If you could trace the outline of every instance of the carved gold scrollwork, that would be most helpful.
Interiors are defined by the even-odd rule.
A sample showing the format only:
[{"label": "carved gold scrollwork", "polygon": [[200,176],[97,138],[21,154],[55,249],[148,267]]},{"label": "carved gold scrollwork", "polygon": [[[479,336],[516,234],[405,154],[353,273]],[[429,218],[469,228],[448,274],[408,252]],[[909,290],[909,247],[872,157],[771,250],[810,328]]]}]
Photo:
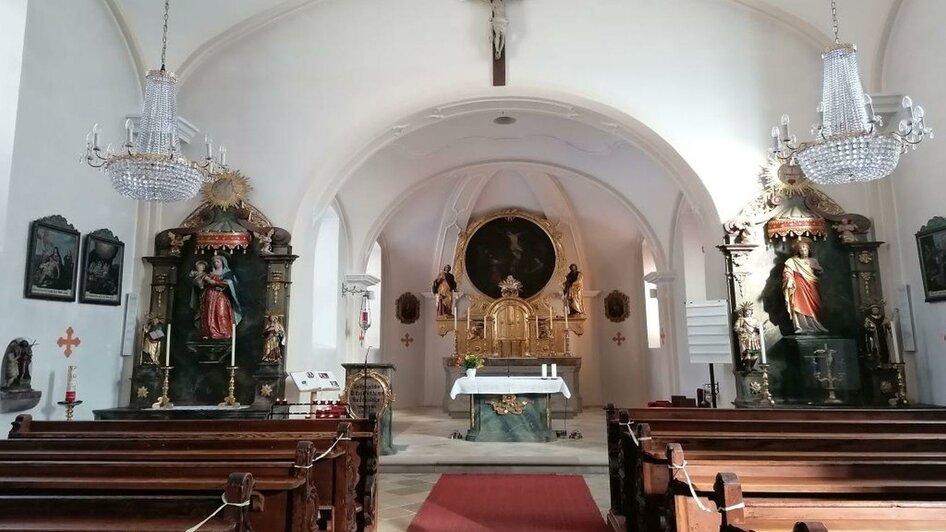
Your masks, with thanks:
[{"label": "carved gold scrollwork", "polygon": [[873,255],[868,251],[862,251],[858,254],[857,259],[861,264],[870,264],[873,260]]},{"label": "carved gold scrollwork", "polygon": [[488,404],[492,406],[495,412],[500,415],[512,414],[513,415],[519,415],[523,412],[525,407],[529,403],[526,401],[521,401],[517,399],[516,395],[502,395],[502,399],[499,401],[489,401]]}]

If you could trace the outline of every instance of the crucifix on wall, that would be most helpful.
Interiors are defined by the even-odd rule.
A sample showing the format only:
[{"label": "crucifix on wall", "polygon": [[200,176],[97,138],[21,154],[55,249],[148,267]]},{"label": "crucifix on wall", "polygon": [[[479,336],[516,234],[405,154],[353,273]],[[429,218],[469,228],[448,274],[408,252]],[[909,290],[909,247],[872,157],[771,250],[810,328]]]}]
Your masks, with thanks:
[{"label": "crucifix on wall", "polygon": [[508,20],[506,16],[505,4],[505,0],[482,0],[490,5],[491,9],[491,16],[490,20],[491,26],[491,41],[493,73],[493,86],[504,86],[506,83],[506,56],[505,49]]}]

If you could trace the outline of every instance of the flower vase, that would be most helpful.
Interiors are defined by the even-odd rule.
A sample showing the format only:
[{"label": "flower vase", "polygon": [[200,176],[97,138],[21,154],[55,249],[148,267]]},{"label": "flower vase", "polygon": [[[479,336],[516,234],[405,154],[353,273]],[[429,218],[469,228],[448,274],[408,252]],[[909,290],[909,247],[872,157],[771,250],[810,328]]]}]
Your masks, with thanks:
[{"label": "flower vase", "polygon": [[469,368],[467,369],[466,370],[466,376],[471,379],[475,378],[476,372],[476,368]]}]

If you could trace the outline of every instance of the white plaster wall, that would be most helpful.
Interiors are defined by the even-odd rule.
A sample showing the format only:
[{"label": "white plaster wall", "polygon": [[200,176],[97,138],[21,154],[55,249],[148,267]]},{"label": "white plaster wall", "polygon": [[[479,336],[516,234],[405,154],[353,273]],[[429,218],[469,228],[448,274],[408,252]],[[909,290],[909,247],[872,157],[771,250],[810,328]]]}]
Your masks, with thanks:
[{"label": "white plaster wall", "polygon": [[[27,0],[11,0],[0,4],[0,205],[7,205],[11,175],[11,168],[13,153],[23,54],[24,38],[27,16]],[[3,252],[6,241],[6,230],[7,214],[5,210],[0,215],[0,252]]]},{"label": "white plaster wall", "polygon": [[[946,206],[942,200],[946,162],[946,150],[942,148],[943,138],[939,137],[905,156],[891,181],[895,203],[890,206],[891,242],[894,258],[891,279],[910,285],[913,296],[913,313],[915,317],[917,352],[906,356],[908,368],[917,375],[916,387],[910,392],[913,397],[925,403],[946,404],[946,303],[924,303],[915,234],[932,216],[946,216]],[[911,0],[903,5],[897,25],[893,33],[886,64],[885,91],[909,94],[926,109],[931,126],[941,125],[946,114],[946,72],[943,68],[941,51],[946,49],[946,35],[942,30],[942,21],[946,19],[946,3],[934,0]],[[888,291],[887,298],[893,302],[894,296]]]},{"label": "white plaster wall", "polygon": [[[9,198],[2,206],[8,220],[0,270],[0,327],[3,345],[19,335],[36,341],[33,362],[33,387],[43,392],[42,402],[29,413],[40,419],[61,419],[64,411],[54,403],[64,397],[66,366],[78,365],[78,397],[85,402],[76,409],[77,419],[90,419],[92,409],[113,407],[126,398],[119,398],[123,308],[22,298],[29,221],[53,214],[64,215],[83,235],[98,228],[108,228],[126,243],[124,286],[127,292],[139,260],[134,256],[137,204],[116,194],[105,176],[77,161],[87,132],[95,121],[103,124],[106,139],[120,140],[124,114],[140,108],[140,93],[121,37],[103,2],[91,0],[46,0],[29,2],[23,56]],[[55,342],[70,325],[82,342],[68,360]],[[0,425],[6,425],[16,414],[2,414]]]}]

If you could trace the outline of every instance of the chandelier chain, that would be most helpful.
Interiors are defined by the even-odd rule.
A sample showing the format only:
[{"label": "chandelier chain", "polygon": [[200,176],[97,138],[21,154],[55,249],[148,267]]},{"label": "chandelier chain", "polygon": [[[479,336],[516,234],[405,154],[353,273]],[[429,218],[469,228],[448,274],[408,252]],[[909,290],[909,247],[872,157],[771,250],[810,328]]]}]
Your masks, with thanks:
[{"label": "chandelier chain", "polygon": [[834,40],[835,44],[840,44],[839,33],[839,24],[838,20],[836,0],[831,0],[832,18],[833,24]]},{"label": "chandelier chain", "polygon": [[168,30],[169,8],[169,4],[170,0],[165,0],[164,22],[163,25],[162,50],[161,55],[161,70],[162,72],[166,71],[166,60],[167,40]]}]

